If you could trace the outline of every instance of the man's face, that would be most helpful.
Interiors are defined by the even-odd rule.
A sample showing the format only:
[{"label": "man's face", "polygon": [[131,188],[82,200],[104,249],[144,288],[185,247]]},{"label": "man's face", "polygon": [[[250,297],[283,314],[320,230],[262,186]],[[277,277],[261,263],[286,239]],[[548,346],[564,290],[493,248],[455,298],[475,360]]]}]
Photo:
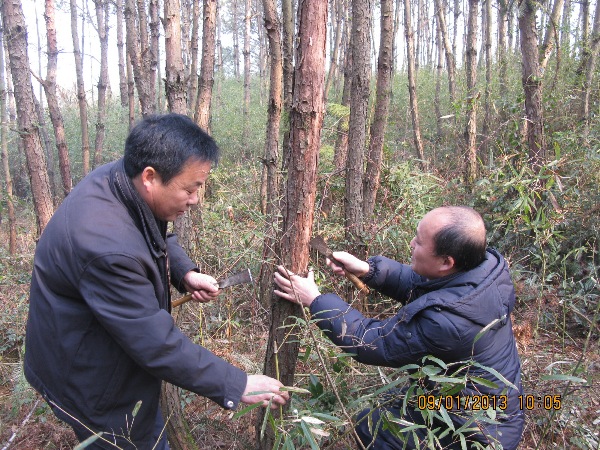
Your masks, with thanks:
[{"label": "man's face", "polygon": [[151,183],[147,184],[147,195],[144,197],[156,218],[166,221],[173,221],[178,217],[183,215],[189,208],[189,207],[198,203],[198,191],[204,184],[208,178],[211,166],[210,161],[200,161],[192,159],[186,163],[181,173],[174,177],[165,185],[159,175],[155,173]]},{"label": "man's face", "polygon": [[411,267],[416,273],[429,279],[434,279],[446,275],[443,271],[446,267],[447,262],[446,257],[436,255],[434,249],[434,238],[438,231],[447,223],[443,214],[438,211],[434,210],[424,216],[417,228],[416,235],[412,240],[410,244],[412,252],[411,263]]}]

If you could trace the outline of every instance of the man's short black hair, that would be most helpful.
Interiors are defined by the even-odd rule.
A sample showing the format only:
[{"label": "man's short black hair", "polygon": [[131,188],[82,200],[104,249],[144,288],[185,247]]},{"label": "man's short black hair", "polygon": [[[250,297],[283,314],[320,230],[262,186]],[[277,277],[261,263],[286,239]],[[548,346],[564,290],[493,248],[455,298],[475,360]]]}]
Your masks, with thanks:
[{"label": "man's short black hair", "polygon": [[171,113],[169,114],[148,116],[139,122],[130,132],[126,140],[124,156],[124,166],[127,175],[132,178],[140,174],[146,167],[150,166],[156,170],[165,184],[182,171],[185,164],[191,159],[210,162],[216,165],[219,157],[219,150],[215,141],[203,130],[188,117],[180,114]]},{"label": "man's short black hair", "polygon": [[487,244],[486,241],[485,224],[480,214],[470,207],[462,206],[451,206],[449,207],[444,207],[448,220],[448,224],[440,229],[434,238],[434,247],[437,255],[451,256],[454,260],[456,268],[460,270],[469,270],[479,265],[485,258]]}]

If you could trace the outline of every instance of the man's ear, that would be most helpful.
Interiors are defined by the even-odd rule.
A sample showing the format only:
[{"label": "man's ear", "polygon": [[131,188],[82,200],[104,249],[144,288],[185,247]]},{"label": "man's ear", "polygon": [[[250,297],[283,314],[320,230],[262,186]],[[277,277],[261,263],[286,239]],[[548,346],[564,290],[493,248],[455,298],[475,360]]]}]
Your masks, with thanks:
[{"label": "man's ear", "polygon": [[142,186],[143,185],[145,189],[150,190],[154,184],[158,181],[160,177],[154,168],[150,166],[146,166],[143,170],[140,175],[141,175]]},{"label": "man's ear", "polygon": [[443,261],[441,266],[440,269],[441,270],[445,272],[451,272],[456,271],[455,261],[453,257],[451,256],[446,255],[443,257]]}]

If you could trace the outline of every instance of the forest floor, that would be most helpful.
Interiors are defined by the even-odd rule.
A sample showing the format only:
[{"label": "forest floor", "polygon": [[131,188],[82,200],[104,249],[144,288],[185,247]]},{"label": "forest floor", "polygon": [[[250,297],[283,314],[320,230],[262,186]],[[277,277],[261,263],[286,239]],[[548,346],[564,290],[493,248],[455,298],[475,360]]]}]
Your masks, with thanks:
[{"label": "forest floor", "polygon": [[[587,336],[576,323],[556,325],[556,318],[561,316],[561,302],[550,290],[539,296],[522,281],[516,280],[517,298],[541,297],[536,302],[518,300],[513,319],[522,365],[524,392],[535,396],[560,395],[562,402],[559,411],[547,411],[542,408],[526,411],[526,427],[519,450],[548,449],[598,449],[600,445],[600,357],[598,335]],[[33,244],[20,241],[20,257],[9,257],[3,254],[0,265],[0,450],[72,449],[78,444],[71,429],[54,418],[39,395],[29,388],[22,375],[21,351],[26,319]],[[256,296],[250,300],[246,299],[236,307],[236,315],[242,318],[238,326],[213,325],[210,331],[197,324],[206,323],[210,308],[200,315],[197,305],[185,305],[186,319],[181,328],[197,336],[200,332],[205,346],[223,358],[251,373],[261,373],[268,330],[266,310],[259,308]],[[186,419],[191,426],[199,449],[252,449],[257,432],[255,411],[234,420],[232,413],[199,396],[184,394]],[[588,380],[588,384],[574,383],[566,379],[545,379],[547,375],[554,373],[554,367],[577,367],[575,373]],[[337,450],[354,448],[350,437],[333,432],[322,448]],[[318,365],[299,364],[297,382],[301,387],[306,381],[306,374],[323,375]],[[357,371],[347,373],[349,385],[366,385],[365,379],[356,375]],[[5,236],[0,235],[1,241],[6,242]]]}]

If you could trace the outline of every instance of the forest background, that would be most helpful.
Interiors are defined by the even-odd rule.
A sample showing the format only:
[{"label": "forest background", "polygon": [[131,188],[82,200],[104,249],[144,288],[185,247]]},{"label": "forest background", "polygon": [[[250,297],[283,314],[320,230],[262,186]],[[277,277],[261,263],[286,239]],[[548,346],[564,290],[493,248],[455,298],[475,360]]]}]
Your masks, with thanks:
[{"label": "forest background", "polygon": [[[503,0],[282,0],[116,0],[38,1],[3,0],[0,54],[0,97],[2,162],[0,292],[0,440],[3,449],[71,448],[77,444],[71,431],[56,420],[24,380],[21,366],[31,267],[36,239],[65,195],[91,169],[121,156],[126,132],[139,117],[165,110],[187,114],[214,136],[223,151],[222,161],[210,178],[201,207],[173,225],[204,271],[218,277],[249,266],[257,279],[256,285],[231,289],[212,305],[184,305],[174,311],[178,324],[196,341],[246,370],[274,375],[296,390],[290,409],[269,414],[246,409],[232,415],[192,394],[166,386],[162,397],[170,418],[169,431],[173,448],[351,448],[351,417],[379,393],[407,379],[404,371],[359,365],[322,338],[299,307],[278,302],[272,293],[272,268],[281,261],[297,273],[314,266],[321,286],[339,293],[369,315],[386,317],[397,307],[378,295],[363,296],[344,281],[334,280],[320,257],[309,250],[308,241],[316,233],[325,236],[332,247],[364,256],[379,253],[405,261],[410,257],[409,243],[420,218],[431,208],[445,204],[467,204],[484,214],[491,243],[509,260],[518,298],[513,320],[522,360],[527,422],[521,449],[600,448],[598,239],[600,220],[600,86],[596,61],[600,47],[600,3],[586,0],[507,1]],[[451,387],[460,382],[442,362],[426,358],[418,372]],[[434,449],[436,429],[429,438]]]}]

